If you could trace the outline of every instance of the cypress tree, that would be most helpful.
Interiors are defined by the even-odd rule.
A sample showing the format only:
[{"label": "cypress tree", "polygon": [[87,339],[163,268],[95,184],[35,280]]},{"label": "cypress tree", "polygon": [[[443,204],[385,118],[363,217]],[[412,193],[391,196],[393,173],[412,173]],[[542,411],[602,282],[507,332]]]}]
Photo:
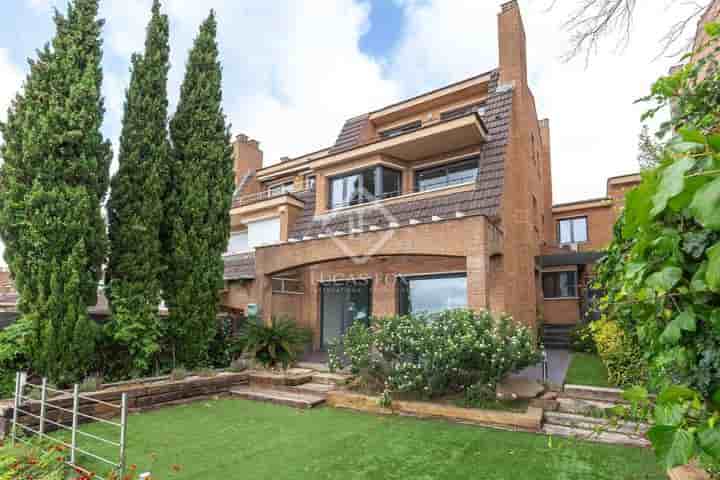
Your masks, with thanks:
[{"label": "cypress tree", "polygon": [[160,236],[160,227],[164,215],[163,202],[169,147],[167,136],[167,76],[169,68],[169,29],[167,16],[160,13],[160,1],[155,0],[152,7],[152,16],[147,29],[144,55],[133,54],[131,80],[126,96],[119,155],[119,170],[111,180],[111,195],[108,203],[110,256],[106,278],[113,316],[112,327],[114,338],[128,348],[133,368],[139,373],[147,371],[151,366],[153,358],[159,349],[158,341],[160,333],[157,314],[160,301],[160,277],[163,266]]},{"label": "cypress tree", "polygon": [[107,237],[101,206],[108,187],[109,167],[112,156],[110,143],[103,138],[100,130],[105,110],[101,93],[102,21],[97,19],[98,0],[73,0],[69,5],[65,16],[55,12],[56,34],[51,43],[38,52],[38,59],[30,61],[30,70],[22,91],[16,96],[0,129],[5,142],[0,149],[4,162],[0,170],[0,232],[6,244],[6,257],[21,297],[20,312],[33,321],[32,357],[34,369],[59,382],[77,381],[92,369],[92,354],[97,329],[88,316],[87,307],[96,304],[98,284],[107,247]]},{"label": "cypress tree", "polygon": [[215,15],[213,11],[201,26],[189,55],[177,110],[170,123],[171,152],[170,185],[168,192],[167,222],[165,230],[165,256],[169,260],[165,286],[165,296],[170,312],[168,327],[177,361],[191,367],[206,362],[208,346],[216,331],[219,295],[223,282],[223,266],[222,255],[227,247],[230,226],[229,212],[233,190],[233,166],[229,132],[222,106],[221,69],[216,38],[217,26]]}]

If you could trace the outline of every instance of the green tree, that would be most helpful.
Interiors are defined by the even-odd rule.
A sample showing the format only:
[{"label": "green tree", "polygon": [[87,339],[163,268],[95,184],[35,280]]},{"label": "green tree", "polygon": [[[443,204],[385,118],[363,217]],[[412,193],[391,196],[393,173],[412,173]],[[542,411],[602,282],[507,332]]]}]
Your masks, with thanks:
[{"label": "green tree", "polygon": [[167,135],[167,78],[169,67],[169,29],[167,16],[160,13],[160,0],[155,0],[152,7],[152,16],[147,29],[144,55],[135,54],[132,58],[132,74],[126,98],[119,152],[119,170],[111,180],[111,195],[108,203],[110,254],[106,277],[113,316],[111,327],[114,338],[128,348],[133,368],[137,372],[145,372],[151,367],[153,359],[158,351],[160,331],[157,313],[161,295],[160,277],[163,267],[160,234],[160,227],[164,214],[163,199],[169,150]]},{"label": "green tree", "polygon": [[0,233],[6,244],[5,256],[13,273],[21,299],[20,311],[33,325],[31,360],[35,369],[59,382],[75,381],[91,371],[96,327],[88,316],[87,307],[96,303],[98,283],[107,247],[106,226],[100,210],[108,187],[109,167],[112,156],[110,143],[103,138],[100,130],[105,110],[101,93],[102,21],[97,19],[98,0],[75,0],[69,4],[65,16],[55,12],[56,34],[51,43],[38,52],[38,60],[31,60],[23,91],[16,96],[0,129],[5,142],[0,149],[4,163],[0,170]]},{"label": "green tree", "polygon": [[218,294],[223,284],[223,266],[222,255],[227,247],[230,226],[229,215],[233,190],[232,154],[228,127],[222,107],[221,70],[216,39],[217,25],[215,15],[212,11],[203,24],[190,52],[177,110],[170,123],[170,134],[172,146],[166,214],[167,221],[164,233],[165,257],[168,261],[168,270],[165,279],[164,292],[170,311],[166,332],[175,360],[192,367],[206,361],[208,346],[217,329]]}]

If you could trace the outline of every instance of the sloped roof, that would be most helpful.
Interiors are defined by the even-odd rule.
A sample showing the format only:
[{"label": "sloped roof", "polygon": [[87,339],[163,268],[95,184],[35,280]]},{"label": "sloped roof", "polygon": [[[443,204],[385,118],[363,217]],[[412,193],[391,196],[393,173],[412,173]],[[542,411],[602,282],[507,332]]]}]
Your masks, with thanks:
[{"label": "sloped roof", "polygon": [[255,279],[255,253],[245,253],[243,254],[233,255],[224,257],[224,280],[232,280]]},{"label": "sloped roof", "polygon": [[[367,206],[363,210],[363,220],[366,225],[376,225],[382,228],[392,220],[401,224],[413,219],[423,222],[430,221],[433,216],[449,218],[459,211],[467,215],[483,215],[491,218],[499,216],[504,183],[504,168],[505,154],[509,136],[513,93],[511,89],[496,90],[496,79],[494,75],[493,90],[482,104],[485,110],[482,118],[488,129],[489,140],[481,146],[479,162],[479,174],[474,190],[455,193],[426,199],[410,200],[380,207]],[[340,212],[326,215],[321,218],[315,218],[315,192],[303,192],[294,195],[304,202],[304,210],[290,230],[290,238],[301,239],[305,236],[316,236],[321,233],[330,234],[335,231],[348,229],[348,220],[356,213],[352,210],[344,214]],[[352,137],[351,133],[341,133],[339,139],[343,138],[342,145],[343,151],[358,145],[345,140]],[[356,117],[347,121],[345,127],[354,122],[361,117]]]}]

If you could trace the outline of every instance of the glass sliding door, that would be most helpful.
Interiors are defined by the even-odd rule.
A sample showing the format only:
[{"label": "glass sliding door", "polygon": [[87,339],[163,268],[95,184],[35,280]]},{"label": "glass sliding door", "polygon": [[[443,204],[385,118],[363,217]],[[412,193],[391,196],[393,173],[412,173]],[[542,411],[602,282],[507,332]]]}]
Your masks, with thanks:
[{"label": "glass sliding door", "polygon": [[368,324],[371,313],[371,281],[366,280],[362,281],[321,283],[321,326],[322,348],[326,349],[329,342],[343,335],[353,323],[359,321]]}]

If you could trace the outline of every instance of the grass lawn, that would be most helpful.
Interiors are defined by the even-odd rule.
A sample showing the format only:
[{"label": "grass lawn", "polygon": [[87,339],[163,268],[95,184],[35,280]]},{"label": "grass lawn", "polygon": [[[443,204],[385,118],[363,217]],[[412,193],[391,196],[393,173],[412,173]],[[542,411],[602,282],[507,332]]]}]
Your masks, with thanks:
[{"label": "grass lawn", "polygon": [[[664,479],[650,450],[578,442],[532,434],[499,431],[432,420],[378,416],[328,408],[301,411],[282,406],[232,399],[222,399],[163,409],[131,416],[129,420],[128,455],[129,464],[137,464],[137,473],[151,471],[155,480],[174,479],[271,479],[275,480],[320,479],[443,479],[480,478],[497,480],[570,479]],[[85,428],[95,434],[112,432],[111,427],[94,423]],[[80,446],[91,447],[87,439]]]},{"label": "grass lawn", "polygon": [[611,387],[608,381],[607,374],[607,370],[598,356],[593,354],[583,353],[573,353],[566,377],[565,383],[601,387]]}]

